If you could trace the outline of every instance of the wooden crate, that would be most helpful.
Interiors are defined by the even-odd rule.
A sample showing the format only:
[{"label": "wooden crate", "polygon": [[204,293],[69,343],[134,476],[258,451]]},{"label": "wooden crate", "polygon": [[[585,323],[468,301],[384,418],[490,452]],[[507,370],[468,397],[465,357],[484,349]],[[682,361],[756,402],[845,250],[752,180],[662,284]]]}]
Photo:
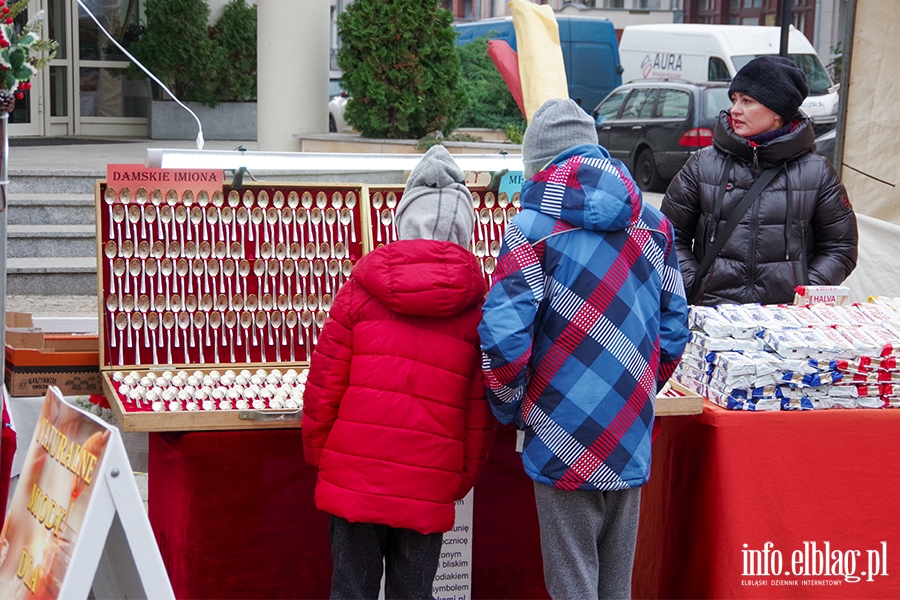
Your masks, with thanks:
[{"label": "wooden crate", "polygon": [[[148,405],[140,408],[116,391],[119,384],[113,380],[114,371],[103,371],[101,375],[103,390],[122,430],[143,432],[166,431],[191,431],[257,429],[300,428],[303,408],[289,409],[206,410],[170,412],[155,412]],[[244,369],[252,371],[262,368],[270,371],[275,368],[285,371],[292,368],[299,371],[308,369],[308,363],[280,364],[226,365],[226,367],[238,372]],[[209,373],[224,368],[219,366],[178,365],[166,370]],[[162,369],[131,369],[123,372],[137,372],[141,377],[152,371],[161,374]]]},{"label": "wooden crate", "polygon": [[670,380],[668,390],[658,395],[656,401],[655,413],[656,417],[665,416],[688,415],[702,413],[704,397],[687,388],[674,380]]}]

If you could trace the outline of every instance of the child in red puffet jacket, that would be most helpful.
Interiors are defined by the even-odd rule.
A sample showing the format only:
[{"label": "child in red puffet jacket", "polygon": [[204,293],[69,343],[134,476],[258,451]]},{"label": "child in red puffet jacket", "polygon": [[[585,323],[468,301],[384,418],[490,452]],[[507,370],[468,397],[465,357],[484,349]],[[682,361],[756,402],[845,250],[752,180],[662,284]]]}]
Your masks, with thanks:
[{"label": "child in red puffet jacket", "polygon": [[305,390],[302,429],[305,460],[319,468],[315,497],[318,508],[329,513],[333,564],[331,598],[378,598],[383,571],[387,598],[430,598],[444,532],[452,528],[455,514],[454,501],[463,498],[472,487],[486,461],[496,425],[484,395],[477,328],[487,287],[476,258],[466,247],[475,227],[471,195],[463,182],[463,173],[443,146],[433,146],[411,173],[395,217],[400,241],[374,250],[356,263],[351,279],[339,291],[314,353]]}]

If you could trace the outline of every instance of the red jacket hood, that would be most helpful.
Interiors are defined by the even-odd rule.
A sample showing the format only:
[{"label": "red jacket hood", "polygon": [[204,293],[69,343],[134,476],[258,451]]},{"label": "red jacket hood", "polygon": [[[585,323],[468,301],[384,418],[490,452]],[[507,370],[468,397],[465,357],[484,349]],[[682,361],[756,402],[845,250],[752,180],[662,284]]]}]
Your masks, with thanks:
[{"label": "red jacket hood", "polygon": [[419,239],[400,241],[381,247],[361,258],[354,267],[352,275],[355,280],[394,312],[412,315],[442,317],[453,316],[483,299],[487,291],[487,285],[476,258],[470,251],[452,242]]}]

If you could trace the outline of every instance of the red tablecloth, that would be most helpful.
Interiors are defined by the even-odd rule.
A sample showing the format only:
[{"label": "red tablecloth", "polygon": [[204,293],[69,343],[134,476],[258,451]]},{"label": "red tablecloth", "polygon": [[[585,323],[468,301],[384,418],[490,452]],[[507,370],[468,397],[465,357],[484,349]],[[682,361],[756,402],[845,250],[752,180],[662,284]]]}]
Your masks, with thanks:
[{"label": "red tablecloth", "polygon": [[[727,411],[708,403],[701,415],[661,418],[661,433],[654,444],[651,480],[644,490],[633,589],[635,598],[900,598],[900,520],[897,515],[900,504],[900,411],[867,409],[761,413]],[[829,560],[831,576],[818,567],[827,542],[829,553],[841,551],[841,561]],[[834,571],[854,571],[862,580],[854,584]],[[770,574],[778,565],[777,556],[782,558],[780,577]],[[762,562],[769,564],[768,575],[762,575]],[[874,563],[886,556],[887,567]]]},{"label": "red tablecloth", "polygon": [[[303,462],[300,429],[174,433],[150,433],[149,440],[148,514],[177,598],[327,598],[330,590],[331,564],[326,515],[314,507],[315,470]],[[485,471],[475,489],[472,540],[472,598],[548,598],[544,587],[538,527],[531,480],[524,474],[519,455],[514,452],[515,429],[502,426]]]}]

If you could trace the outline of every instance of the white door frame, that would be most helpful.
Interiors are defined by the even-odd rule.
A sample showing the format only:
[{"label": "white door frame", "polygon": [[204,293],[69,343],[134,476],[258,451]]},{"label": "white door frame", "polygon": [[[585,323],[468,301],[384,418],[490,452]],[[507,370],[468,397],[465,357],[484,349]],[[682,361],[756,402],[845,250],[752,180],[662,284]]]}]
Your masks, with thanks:
[{"label": "white door frame", "polygon": [[[8,126],[8,132],[10,137],[27,136],[36,136],[43,135],[43,92],[44,74],[42,71],[32,79],[32,89],[28,92],[30,113],[30,121],[27,123],[14,123],[10,122]],[[34,15],[42,8],[42,0],[30,0],[27,6],[27,13],[30,18]],[[42,30],[42,36],[46,34]]]}]

